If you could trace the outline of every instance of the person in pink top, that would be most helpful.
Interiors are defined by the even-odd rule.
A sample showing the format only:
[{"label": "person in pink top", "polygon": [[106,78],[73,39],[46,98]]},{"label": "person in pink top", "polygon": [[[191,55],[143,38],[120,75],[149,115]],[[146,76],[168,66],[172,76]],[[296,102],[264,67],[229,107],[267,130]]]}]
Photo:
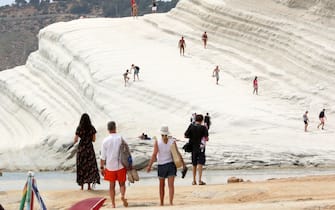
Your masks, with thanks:
[{"label": "person in pink top", "polygon": [[258,95],[258,82],[257,77],[256,75],[253,81],[253,89],[254,87],[253,94],[257,93],[255,94]]},{"label": "person in pink top", "polygon": [[135,1],[133,1],[131,7],[131,11],[133,18],[137,18],[138,14],[138,7]]}]

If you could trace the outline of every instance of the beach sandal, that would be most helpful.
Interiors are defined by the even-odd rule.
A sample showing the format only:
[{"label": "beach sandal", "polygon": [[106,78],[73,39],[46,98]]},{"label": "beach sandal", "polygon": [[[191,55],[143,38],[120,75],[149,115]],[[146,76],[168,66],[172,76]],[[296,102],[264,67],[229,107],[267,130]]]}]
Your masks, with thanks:
[{"label": "beach sandal", "polygon": [[180,178],[184,178],[187,172],[188,168],[186,167],[182,170],[181,174],[182,172],[182,177]]},{"label": "beach sandal", "polygon": [[128,206],[127,198],[126,200],[123,196],[121,199],[123,203],[124,208],[125,207],[129,207]]},{"label": "beach sandal", "polygon": [[199,181],[199,185],[206,185],[206,183],[202,181]]},{"label": "beach sandal", "polygon": [[196,185],[198,184],[194,181],[193,180],[192,185]]}]

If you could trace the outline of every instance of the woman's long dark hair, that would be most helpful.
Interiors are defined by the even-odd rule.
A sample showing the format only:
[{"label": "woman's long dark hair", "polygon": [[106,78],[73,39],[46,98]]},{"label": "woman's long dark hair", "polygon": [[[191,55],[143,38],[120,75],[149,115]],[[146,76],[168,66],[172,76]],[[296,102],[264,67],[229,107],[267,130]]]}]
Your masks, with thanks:
[{"label": "woman's long dark hair", "polygon": [[91,129],[92,127],[91,121],[89,115],[87,113],[83,113],[85,114],[82,114],[78,127],[79,127],[81,131],[87,131]]}]

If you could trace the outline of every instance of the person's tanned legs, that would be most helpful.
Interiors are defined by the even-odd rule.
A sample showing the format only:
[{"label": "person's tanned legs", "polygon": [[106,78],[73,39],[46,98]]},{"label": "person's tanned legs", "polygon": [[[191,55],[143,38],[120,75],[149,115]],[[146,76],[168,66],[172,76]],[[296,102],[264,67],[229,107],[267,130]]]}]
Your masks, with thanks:
[{"label": "person's tanned legs", "polygon": [[170,176],[169,178],[168,176],[168,180],[169,194],[169,199],[170,205],[173,205],[174,191],[174,181],[175,177],[174,176]]},{"label": "person's tanned legs", "polygon": [[128,205],[127,198],[126,200],[125,195],[126,189],[125,182],[119,182],[121,196],[121,200],[122,200],[124,206],[127,207]]},{"label": "person's tanned legs", "polygon": [[109,191],[111,200],[112,202],[112,207],[115,208],[115,182],[110,181],[110,187]]},{"label": "person's tanned legs", "polygon": [[165,187],[165,179],[161,178],[159,180],[159,184],[160,200],[160,205],[163,206],[164,204],[164,197],[165,189],[164,191]]}]

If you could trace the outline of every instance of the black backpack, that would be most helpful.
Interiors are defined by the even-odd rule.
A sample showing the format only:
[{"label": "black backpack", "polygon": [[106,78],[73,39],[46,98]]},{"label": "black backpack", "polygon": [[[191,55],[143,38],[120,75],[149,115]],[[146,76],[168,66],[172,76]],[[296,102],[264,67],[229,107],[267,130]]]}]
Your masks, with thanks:
[{"label": "black backpack", "polygon": [[193,148],[191,143],[189,142],[187,142],[183,147],[184,151],[189,153],[192,152]]}]

